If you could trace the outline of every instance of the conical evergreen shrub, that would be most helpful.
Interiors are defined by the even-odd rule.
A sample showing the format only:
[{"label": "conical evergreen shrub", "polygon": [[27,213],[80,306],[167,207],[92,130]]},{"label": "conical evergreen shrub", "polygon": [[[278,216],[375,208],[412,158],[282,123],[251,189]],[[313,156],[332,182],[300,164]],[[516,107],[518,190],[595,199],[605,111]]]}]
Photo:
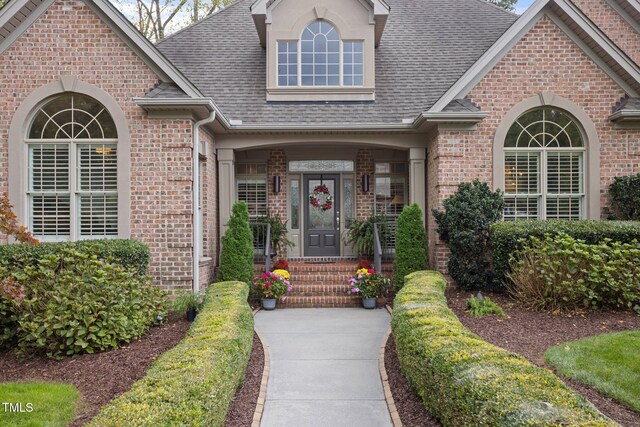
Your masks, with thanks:
[{"label": "conical evergreen shrub", "polygon": [[427,238],[423,220],[423,212],[417,204],[405,206],[397,221],[396,238],[396,256],[394,262],[393,284],[396,291],[399,291],[404,285],[404,277],[413,272],[426,269],[428,257],[427,252]]},{"label": "conical evergreen shrub", "polygon": [[222,240],[222,246],[220,258],[220,264],[218,277],[220,281],[239,281],[251,284],[254,272],[253,260],[254,256],[253,237],[251,229],[249,225],[249,216],[247,203],[243,201],[236,202],[232,209],[232,214],[228,224],[228,228]]}]

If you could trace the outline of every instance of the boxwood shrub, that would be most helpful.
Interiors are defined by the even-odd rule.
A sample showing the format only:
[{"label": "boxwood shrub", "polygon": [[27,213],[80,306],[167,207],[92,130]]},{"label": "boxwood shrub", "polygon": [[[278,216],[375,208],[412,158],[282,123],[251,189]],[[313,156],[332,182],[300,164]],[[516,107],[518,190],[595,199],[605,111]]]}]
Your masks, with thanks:
[{"label": "boxwood shrub", "polygon": [[241,282],[224,282],[211,285],[207,290],[203,308],[185,337],[177,346],[161,355],[150,368],[144,378],[136,382],[131,389],[110,403],[89,425],[94,427],[149,426],[224,426],[227,411],[238,387],[242,383],[252,347],[253,331],[253,315],[247,303],[248,286]]},{"label": "boxwood shrub", "polygon": [[588,244],[597,244],[608,238],[615,242],[630,243],[634,240],[640,240],[640,222],[624,221],[595,221],[591,220],[577,221],[546,220],[548,221],[530,221],[500,222],[491,226],[491,246],[494,271],[498,279],[503,283],[508,272],[511,255],[522,249],[525,243],[529,241],[530,237],[544,238],[547,234],[553,237],[562,233],[583,241]]},{"label": "boxwood shrub", "polygon": [[600,413],[586,400],[571,390],[549,371],[535,366],[522,357],[486,342],[465,328],[448,307],[444,294],[447,283],[440,273],[423,271],[409,275],[404,287],[396,296],[392,318],[392,327],[402,371],[423,401],[427,409],[446,426],[544,426],[561,425],[584,426],[615,426],[618,425]]},{"label": "boxwood shrub", "polygon": [[42,243],[36,246],[21,244],[0,245],[0,265],[10,268],[14,267],[21,269],[28,265],[36,265],[38,261],[48,255],[55,254],[67,249],[73,249],[89,256],[95,255],[98,259],[105,260],[109,259],[127,269],[132,269],[138,274],[146,274],[150,257],[149,247],[141,242],[133,240],[103,239],[105,240],[87,240],[75,242],[47,243]]},{"label": "boxwood shrub", "polygon": [[83,353],[90,353],[116,348],[123,342],[128,342],[141,336],[150,326],[166,316],[166,293],[154,286],[150,277],[112,262],[103,260],[94,255],[90,255],[68,246],[61,246],[56,251],[25,264],[22,268],[0,266],[0,309],[10,322],[2,321],[1,344],[16,344],[22,353],[42,352],[56,358]]}]

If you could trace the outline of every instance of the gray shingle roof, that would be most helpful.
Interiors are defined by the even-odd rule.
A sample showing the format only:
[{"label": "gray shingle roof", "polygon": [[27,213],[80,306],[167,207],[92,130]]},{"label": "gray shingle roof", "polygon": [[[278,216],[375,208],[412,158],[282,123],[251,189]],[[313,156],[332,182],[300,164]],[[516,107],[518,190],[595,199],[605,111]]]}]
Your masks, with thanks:
[{"label": "gray shingle roof", "polygon": [[371,102],[266,102],[266,52],[261,48],[249,8],[254,0],[240,0],[225,9],[169,37],[158,44],[159,50],[198,87],[204,95],[213,98],[227,118],[254,125],[294,124],[341,125],[378,123],[399,124],[403,119],[413,118],[430,107],[503,33],[518,17],[481,0],[388,0],[391,11],[380,46],[376,50],[376,100]]},{"label": "gray shingle roof", "polygon": [[155,87],[146,94],[146,98],[173,98],[171,99],[179,98],[189,98],[189,96],[181,89],[173,83],[163,82],[159,82]]},{"label": "gray shingle roof", "polygon": [[443,110],[445,112],[477,112],[481,111],[479,107],[468,98],[464,98],[462,99],[458,99],[454,100],[447,105]]},{"label": "gray shingle roof", "polygon": [[612,109],[613,113],[620,111],[640,111],[640,98],[631,97],[625,96],[618,102],[615,105]]}]

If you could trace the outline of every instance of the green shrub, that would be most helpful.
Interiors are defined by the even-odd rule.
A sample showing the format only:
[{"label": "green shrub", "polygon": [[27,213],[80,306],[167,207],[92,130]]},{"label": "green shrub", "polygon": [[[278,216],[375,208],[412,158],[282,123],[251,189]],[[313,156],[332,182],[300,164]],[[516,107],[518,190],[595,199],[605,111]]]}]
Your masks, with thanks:
[{"label": "green shrub", "polygon": [[448,263],[448,272],[458,285],[463,289],[468,290],[477,288],[484,289],[494,289],[496,283],[492,268],[490,246],[490,226],[502,218],[504,206],[504,199],[501,191],[491,191],[488,184],[475,179],[473,183],[464,183],[459,185],[457,192],[443,202],[444,211],[432,210],[438,225],[437,232],[450,249],[451,253]]},{"label": "green shrub", "polygon": [[404,287],[396,297],[392,317],[392,327],[402,371],[431,414],[440,420],[444,426],[551,426],[560,425],[583,426],[615,426],[618,425],[601,414],[585,399],[571,390],[549,371],[535,366],[522,357],[488,343],[466,329],[448,307],[444,294],[446,282],[438,272],[416,272],[409,276]]},{"label": "green shrub", "polygon": [[513,259],[509,287],[511,293],[523,304],[533,308],[553,310],[571,310],[606,306],[619,309],[633,309],[640,313],[640,244],[637,240],[629,244],[617,242],[612,242],[608,239],[600,243],[591,245],[562,233],[553,237],[547,236],[543,239],[532,237],[527,244]]},{"label": "green shrub", "polygon": [[127,269],[132,269],[142,275],[146,274],[150,257],[149,247],[142,242],[130,240],[103,239],[105,240],[87,240],[75,242],[47,243],[42,243],[36,246],[31,246],[19,244],[0,245],[0,264],[8,268],[22,269],[27,266],[35,266],[37,262],[48,255],[55,254],[68,249],[76,250],[90,256],[94,256],[102,260],[107,260],[120,265]]},{"label": "green shrub", "polygon": [[501,222],[494,224],[491,228],[491,246],[495,273],[498,280],[503,283],[509,270],[509,265],[512,254],[520,250],[530,237],[544,238],[547,234],[553,237],[559,234],[564,233],[576,239],[582,240],[589,244],[596,244],[608,238],[615,242],[630,243],[634,240],[640,240],[640,222],[616,221],[570,221],[548,220],[546,221],[527,221]]},{"label": "green shrub", "polygon": [[[54,253],[46,255],[34,265],[26,265],[22,271],[0,267],[0,275],[2,279],[4,300],[17,327],[16,337],[19,350],[24,353],[43,352],[50,357],[60,357],[83,353],[92,353],[118,347],[121,342],[128,342],[139,337],[153,324],[166,315],[166,294],[152,285],[150,276],[142,276],[117,264],[110,263],[65,246]],[[19,288],[20,297],[13,297],[5,290],[9,287]]]},{"label": "green shrub", "polygon": [[640,173],[632,176],[615,177],[613,182],[609,188],[609,193],[611,200],[611,210],[615,218],[622,220],[640,221]]},{"label": "green shrub", "polygon": [[185,337],[177,346],[161,355],[147,372],[146,376],[134,384],[131,389],[110,403],[89,425],[94,427],[103,426],[113,427],[126,426],[223,426],[228,409],[237,389],[242,383],[252,347],[253,333],[253,315],[247,303],[248,288],[246,284],[238,282],[215,283],[207,289],[204,306]]},{"label": "green shrub", "polygon": [[249,223],[249,217],[247,203],[242,200],[234,204],[231,217],[228,224],[228,228],[222,239],[222,247],[220,257],[220,264],[218,272],[219,279],[225,281],[240,281],[251,285],[254,272],[254,266],[253,261],[254,257],[253,238],[252,232]]},{"label": "green shrub", "polygon": [[393,285],[396,290],[401,289],[404,285],[405,276],[415,271],[423,270],[427,265],[428,260],[427,247],[427,239],[423,221],[423,212],[417,204],[405,206],[397,221],[396,238],[396,254],[393,267]]},{"label": "green shrub", "polygon": [[480,317],[488,315],[495,315],[503,318],[507,316],[503,309],[499,305],[493,301],[488,297],[480,297],[472,296],[467,302],[467,309],[470,314],[475,317]]}]

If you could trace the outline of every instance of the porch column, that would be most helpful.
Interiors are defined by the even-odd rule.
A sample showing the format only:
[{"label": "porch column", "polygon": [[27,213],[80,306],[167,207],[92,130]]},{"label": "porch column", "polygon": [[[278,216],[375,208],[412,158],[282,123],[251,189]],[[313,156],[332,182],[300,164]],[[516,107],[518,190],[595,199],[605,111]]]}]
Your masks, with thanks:
[{"label": "porch column", "polygon": [[426,213],[426,193],[425,189],[426,181],[426,148],[410,148],[409,155],[410,164],[409,179],[409,201],[411,204],[416,203],[423,210],[423,222],[425,221]]},{"label": "porch column", "polygon": [[218,165],[218,193],[219,203],[220,225],[220,236],[223,237],[227,229],[227,225],[230,219],[233,205],[235,201],[235,157],[233,149],[219,149],[217,153]]}]

